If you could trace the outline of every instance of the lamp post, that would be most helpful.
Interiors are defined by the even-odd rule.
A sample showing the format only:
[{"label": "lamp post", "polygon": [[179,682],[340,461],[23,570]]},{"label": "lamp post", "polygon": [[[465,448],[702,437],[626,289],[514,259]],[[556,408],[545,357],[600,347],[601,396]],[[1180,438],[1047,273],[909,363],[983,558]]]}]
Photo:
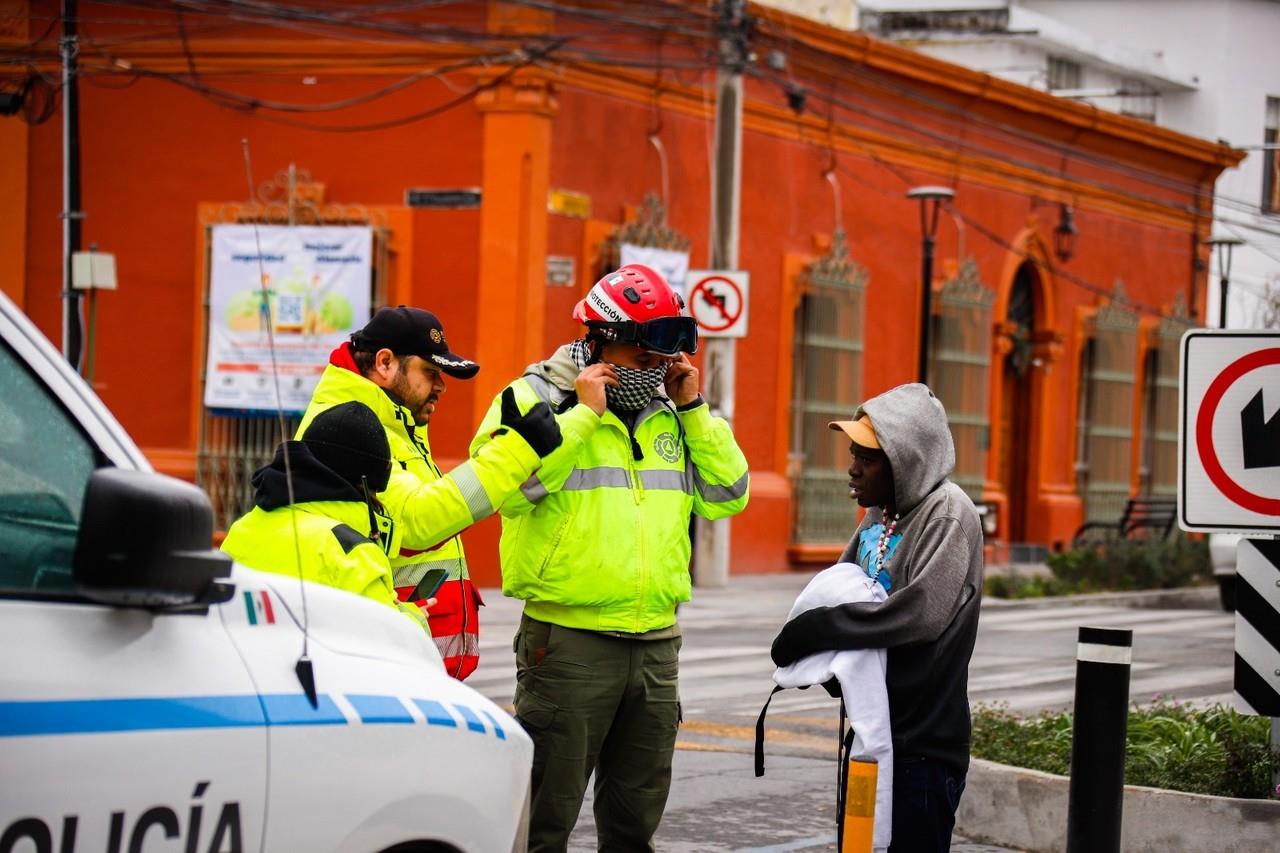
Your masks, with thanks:
[{"label": "lamp post", "polygon": [[954,198],[955,190],[940,186],[918,186],[907,191],[906,197],[920,201],[920,216],[922,236],[922,297],[918,362],[918,377],[920,382],[927,384],[931,324],[932,278],[933,257],[939,212],[943,202]]},{"label": "lamp post", "polygon": [[1219,311],[1219,327],[1225,329],[1227,324],[1227,304],[1230,272],[1234,247],[1244,243],[1240,238],[1219,236],[1206,239],[1203,244],[1211,247],[1215,250],[1217,263],[1220,276]]}]

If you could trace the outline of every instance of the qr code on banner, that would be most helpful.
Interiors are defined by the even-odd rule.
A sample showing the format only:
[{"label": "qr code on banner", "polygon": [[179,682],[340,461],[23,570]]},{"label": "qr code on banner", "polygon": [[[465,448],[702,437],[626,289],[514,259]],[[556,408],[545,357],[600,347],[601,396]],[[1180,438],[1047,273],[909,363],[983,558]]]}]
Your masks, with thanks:
[{"label": "qr code on banner", "polygon": [[293,294],[280,294],[276,301],[276,318],[275,322],[277,328],[299,328],[303,325],[305,306],[305,296]]}]

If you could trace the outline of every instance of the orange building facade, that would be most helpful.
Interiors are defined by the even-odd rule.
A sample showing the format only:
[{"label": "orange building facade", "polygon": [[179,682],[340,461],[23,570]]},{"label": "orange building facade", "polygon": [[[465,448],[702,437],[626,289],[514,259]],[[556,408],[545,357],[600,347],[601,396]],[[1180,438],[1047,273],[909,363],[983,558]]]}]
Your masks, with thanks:
[{"label": "orange building facade", "polygon": [[[731,572],[769,572],[831,560],[854,524],[843,476],[847,452],[823,425],[869,396],[916,377],[922,295],[920,208],[904,194],[914,185],[943,185],[956,194],[937,231],[931,382],[951,412],[959,456],[957,480],[989,509],[991,542],[1061,546],[1086,518],[1115,517],[1127,495],[1173,489],[1177,336],[1203,318],[1213,179],[1241,156],[1228,148],[1071,103],[857,35],[754,6],[743,110],[740,268],[751,272],[750,333],[736,343],[735,431],[751,465],[752,502],[731,525]],[[640,11],[610,21],[617,4],[563,3],[556,13],[510,4],[461,3],[370,30],[332,21],[305,28],[213,19],[82,3],[80,102],[85,243],[116,254],[120,290],[98,296],[94,386],[159,469],[216,488],[210,466],[225,430],[203,407],[209,226],[224,222],[366,222],[376,229],[375,303],[423,305],[442,316],[453,347],[483,365],[475,381],[451,383],[430,429],[441,463],[459,459],[494,392],[578,332],[570,307],[611,262],[621,238],[687,248],[691,268],[708,267],[715,80],[713,21],[699,4],[665,6],[647,26]],[[0,116],[0,285],[55,340],[61,325],[61,119],[35,120]],[[27,60],[5,66],[0,87],[56,73],[56,3],[10,3],[0,29],[0,50]],[[464,534],[480,582],[497,583],[496,519]],[[408,189],[478,191],[479,204],[441,209],[407,206]],[[248,139],[260,188],[247,188],[241,140]],[[1061,242],[1065,207],[1076,231],[1069,247]]]}]

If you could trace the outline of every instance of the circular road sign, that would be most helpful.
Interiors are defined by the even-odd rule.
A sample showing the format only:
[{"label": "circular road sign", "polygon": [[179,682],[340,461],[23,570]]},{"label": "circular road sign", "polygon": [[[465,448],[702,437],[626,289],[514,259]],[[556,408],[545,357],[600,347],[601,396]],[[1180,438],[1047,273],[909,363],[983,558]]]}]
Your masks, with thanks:
[{"label": "circular road sign", "polygon": [[1250,511],[1266,515],[1280,515],[1280,499],[1267,497],[1245,489],[1226,472],[1213,443],[1213,430],[1214,416],[1228,389],[1238,380],[1253,370],[1280,363],[1280,348],[1269,348],[1248,353],[1232,362],[1210,383],[1200,407],[1196,421],[1196,443],[1200,460],[1210,481],[1231,501]]},{"label": "circular road sign", "polygon": [[741,290],[736,282],[728,276],[713,274],[699,279],[690,292],[689,309],[691,315],[701,330],[709,333],[725,332],[735,325],[741,317],[745,301]]}]

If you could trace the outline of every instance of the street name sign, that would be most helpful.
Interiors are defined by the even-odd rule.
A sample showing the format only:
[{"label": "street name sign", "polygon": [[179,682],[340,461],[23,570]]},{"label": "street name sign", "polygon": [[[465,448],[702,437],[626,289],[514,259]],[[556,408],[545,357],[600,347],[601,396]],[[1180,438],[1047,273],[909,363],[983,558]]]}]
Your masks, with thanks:
[{"label": "street name sign", "polygon": [[1178,521],[1183,530],[1273,535],[1280,534],[1280,332],[1192,330],[1183,335],[1181,343],[1178,486]]},{"label": "street name sign", "polygon": [[709,338],[743,338],[747,333],[749,273],[742,271],[691,271],[686,276],[688,310],[697,324],[699,336]]}]

